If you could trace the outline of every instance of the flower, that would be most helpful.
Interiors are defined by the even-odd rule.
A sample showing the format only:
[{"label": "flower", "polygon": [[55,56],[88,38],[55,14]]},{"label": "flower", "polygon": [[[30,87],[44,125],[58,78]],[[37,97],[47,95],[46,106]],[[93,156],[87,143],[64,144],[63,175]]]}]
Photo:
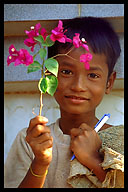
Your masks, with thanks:
[{"label": "flower", "polygon": [[89,70],[89,66],[90,68],[89,63],[89,62],[92,58],[92,54],[90,53],[85,53],[87,54],[82,54],[80,57],[80,62],[83,62],[86,69]]},{"label": "flower", "polygon": [[[87,43],[85,39],[83,37],[80,41],[79,37],[80,35],[79,33],[75,33],[73,40],[69,39],[66,35],[63,34],[68,30],[63,31],[63,24],[61,20],[59,20],[58,26],[52,30],[52,34],[48,35],[45,28],[42,28],[39,35],[39,31],[41,27],[40,23],[36,24],[35,27],[31,25],[31,30],[29,31],[25,30],[25,32],[28,36],[28,37],[24,42],[24,44],[31,48],[32,53],[34,51],[34,47],[38,42],[40,46],[40,49],[34,56],[31,56],[27,50],[25,49],[21,49],[17,51],[13,44],[9,47],[9,55],[7,58],[7,64],[9,67],[10,63],[14,62],[14,66],[21,64],[28,66],[28,73],[33,72],[40,70],[41,70],[42,76],[39,82],[38,87],[41,92],[40,101],[40,111],[39,115],[41,115],[42,107],[42,94],[47,92],[48,93],[52,96],[53,96],[56,90],[58,84],[57,77],[59,65],[56,59],[52,59],[58,55],[53,56],[49,59],[45,60],[45,58],[47,54],[47,49],[45,48],[52,46],[56,40],[62,43],[70,42],[71,44],[73,41],[73,45],[77,48],[81,46],[89,53],[83,54],[80,57],[80,62],[83,62],[86,69],[89,70],[89,62],[92,58],[92,55],[90,54],[88,46],[85,44]],[[42,65],[37,61],[33,61],[38,54],[39,54],[41,59],[43,60]],[[68,56],[73,59],[72,57],[68,55],[72,50],[72,48],[65,54],[58,54],[64,56],[62,55]],[[49,70],[50,74],[50,75],[45,74]],[[43,48],[41,48],[42,44]],[[30,66],[28,65],[33,64]],[[50,41],[52,40],[53,42]],[[44,76],[47,75],[46,77]]]},{"label": "flower", "polygon": [[18,52],[15,48],[13,44],[9,47],[9,54],[12,55],[13,53],[14,56],[18,54]]},{"label": "flower", "polygon": [[48,35],[45,28],[42,28],[41,30],[41,34],[43,37],[45,42],[47,35],[48,37]]},{"label": "flower", "polygon": [[34,26],[36,27],[32,26],[31,27],[31,31],[29,31],[25,30],[25,32],[28,36],[29,38],[39,36],[39,29],[41,28],[41,24],[39,23]]},{"label": "flower", "polygon": [[13,44],[9,47],[9,54],[10,54],[7,58],[7,62],[8,66],[11,64],[9,63],[15,62],[18,58],[19,53],[15,48]]},{"label": "flower", "polygon": [[29,38],[25,40],[24,43],[26,46],[31,47],[31,51],[33,52],[34,51],[34,47],[37,43],[33,38]]},{"label": "flower", "polygon": [[79,48],[81,46],[85,49],[87,49],[85,50],[89,52],[89,48],[88,47],[85,43],[87,43],[83,37],[81,41],[79,38],[80,34],[79,33],[75,33],[75,36],[73,38],[73,45],[77,48]]},{"label": "flower", "polygon": [[[19,54],[19,59],[21,62],[21,63],[26,65],[27,66],[33,63],[33,55],[32,57],[26,49],[20,49]],[[19,62],[19,64],[20,64],[20,63]]]},{"label": "flower", "polygon": [[17,51],[14,46],[15,45],[11,45],[9,48],[9,52],[10,54],[7,58],[7,63],[9,67],[10,63],[15,62],[14,65],[16,66],[20,64],[25,64],[27,66],[33,63],[33,58],[26,49],[20,49],[20,51]]},{"label": "flower", "polygon": [[41,24],[39,23],[34,26],[36,27],[32,26],[31,27],[31,31],[29,31],[25,30],[25,32],[28,36],[29,38],[24,41],[24,44],[29,47],[31,47],[31,51],[33,52],[34,51],[34,47],[37,43],[37,41],[33,38],[39,36],[39,29],[41,28]]},{"label": "flower", "polygon": [[50,38],[52,41],[56,41],[56,40],[62,43],[70,42],[71,44],[72,40],[68,38],[67,37],[67,36],[63,34],[68,30],[63,31],[63,26],[62,28],[63,24],[63,23],[60,19],[59,22],[58,26],[54,29],[53,28],[52,33],[50,37]]}]

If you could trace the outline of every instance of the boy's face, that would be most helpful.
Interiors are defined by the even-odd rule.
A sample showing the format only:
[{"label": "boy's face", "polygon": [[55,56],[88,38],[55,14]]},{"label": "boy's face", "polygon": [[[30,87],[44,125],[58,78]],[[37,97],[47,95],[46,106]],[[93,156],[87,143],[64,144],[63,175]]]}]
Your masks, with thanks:
[{"label": "boy's face", "polygon": [[[69,55],[75,59],[77,60],[74,60],[66,56],[63,56],[57,57],[58,63],[59,61],[58,83],[58,87],[56,93],[53,95],[60,106],[60,110],[72,114],[78,114],[87,113],[93,111],[95,111],[95,109],[100,103],[105,93],[108,73],[108,67],[106,63],[106,57],[103,55],[96,54],[92,53],[93,57],[91,61],[90,62],[90,69],[88,70],[85,69],[84,64],[80,62],[80,55],[84,53],[83,48],[81,47],[79,48],[75,48]],[[63,52],[61,51],[61,53],[65,53]]]}]

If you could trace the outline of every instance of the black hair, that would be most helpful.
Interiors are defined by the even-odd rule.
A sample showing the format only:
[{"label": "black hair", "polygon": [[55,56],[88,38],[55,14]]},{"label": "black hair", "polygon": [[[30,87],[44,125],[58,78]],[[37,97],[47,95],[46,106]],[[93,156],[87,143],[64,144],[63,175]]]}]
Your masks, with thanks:
[{"label": "black hair", "polygon": [[[120,46],[119,39],[116,33],[113,29],[109,22],[104,19],[103,19],[96,17],[77,17],[79,18],[68,19],[63,21],[63,24],[64,30],[67,29],[67,31],[65,34],[68,38],[73,39],[73,35],[74,37],[75,33],[79,33],[80,35],[80,39],[84,37],[87,42],[87,43],[90,47],[94,53],[98,54],[102,54],[102,53],[106,56],[108,67],[109,72],[108,73],[108,78],[112,72],[115,65],[119,56],[120,56],[121,49]],[[61,49],[65,49],[69,50],[72,46],[72,43],[66,43],[64,44],[57,41],[56,41],[54,45],[53,46],[48,48],[48,57],[51,57],[57,54],[58,54]]]}]

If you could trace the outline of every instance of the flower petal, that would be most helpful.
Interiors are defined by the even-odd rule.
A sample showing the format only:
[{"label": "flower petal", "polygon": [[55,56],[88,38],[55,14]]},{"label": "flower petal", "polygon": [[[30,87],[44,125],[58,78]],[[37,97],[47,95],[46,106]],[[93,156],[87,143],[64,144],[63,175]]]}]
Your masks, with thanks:
[{"label": "flower petal", "polygon": [[88,70],[89,70],[90,66],[88,62],[85,62],[84,65],[85,69]]},{"label": "flower petal", "polygon": [[33,38],[29,38],[24,40],[24,44],[29,47],[31,47],[31,51],[33,52],[34,51],[34,47],[37,43]]},{"label": "flower petal", "polygon": [[86,62],[87,60],[87,55],[86,54],[82,54],[80,57],[80,62]]},{"label": "flower petal", "polygon": [[26,49],[20,49],[19,54],[19,59],[21,62],[21,63],[26,65],[27,66],[31,64],[32,62],[33,64],[33,58]]},{"label": "flower petal", "polygon": [[82,43],[81,47],[82,46],[85,50],[89,52],[89,48],[88,45],[87,45],[83,43]]},{"label": "flower petal", "polygon": [[9,55],[7,58],[7,64],[9,67],[10,63],[11,63],[15,61],[16,60],[16,56]]},{"label": "flower petal", "polygon": [[41,30],[41,34],[43,37],[45,41],[47,36],[48,36],[47,32],[45,28],[42,28]]},{"label": "flower petal", "polygon": [[59,37],[61,38],[55,39],[62,43],[65,43],[66,41],[67,40],[63,37]]},{"label": "flower petal", "polygon": [[34,50],[34,46],[32,46],[31,49],[32,53]]},{"label": "flower petal", "polygon": [[83,62],[84,64],[85,69],[89,70],[90,67],[89,62],[92,58],[92,54],[90,53],[85,53],[87,54],[82,54],[80,57],[80,62]]},{"label": "flower petal", "polygon": [[75,36],[73,38],[73,45],[77,48],[81,47],[80,46],[80,39],[79,38],[80,34],[79,33],[75,33]]},{"label": "flower petal", "polygon": [[22,64],[22,63],[18,57],[15,61],[14,66],[16,66]]},{"label": "flower petal", "polygon": [[52,41],[56,41],[56,39],[54,35],[52,33],[50,37],[50,38]]},{"label": "flower petal", "polygon": [[72,40],[71,39],[66,37],[66,42],[68,42],[72,43]]},{"label": "flower petal", "polygon": [[64,35],[63,29],[62,25],[63,27],[63,23],[60,19],[59,22],[58,26],[51,31],[52,33],[50,37],[50,38],[52,41],[56,41],[56,40],[62,43],[71,42],[72,42],[72,40],[66,37],[68,36]]},{"label": "flower petal", "polygon": [[40,27],[41,29],[41,24],[39,23],[38,22],[35,26],[35,30],[39,31]]},{"label": "flower petal", "polygon": [[58,27],[58,31],[63,30],[63,26],[62,28],[63,24],[63,23],[60,19],[59,22],[57,29]]},{"label": "flower petal", "polygon": [[9,49],[9,53],[10,55],[14,54],[18,54],[18,52],[14,46],[13,44],[11,45],[10,45]]}]

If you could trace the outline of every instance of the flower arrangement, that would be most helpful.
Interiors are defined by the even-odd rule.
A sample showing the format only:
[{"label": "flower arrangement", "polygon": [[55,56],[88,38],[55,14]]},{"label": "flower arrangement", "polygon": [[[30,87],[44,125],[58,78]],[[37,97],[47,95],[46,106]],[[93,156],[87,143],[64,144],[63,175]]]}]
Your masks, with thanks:
[{"label": "flower arrangement", "polygon": [[[41,74],[42,74],[38,84],[38,87],[41,93],[40,98],[40,108],[39,115],[41,115],[43,105],[42,100],[42,95],[46,93],[51,94],[49,95],[53,96],[55,92],[58,85],[58,82],[57,77],[59,64],[55,58],[58,56],[65,56],[69,57],[73,59],[69,54],[72,50],[72,47],[67,53],[63,54],[58,54],[50,58],[46,59],[47,53],[47,47],[53,46],[55,42],[55,41],[59,41],[61,43],[65,43],[67,42],[72,43],[75,48],[79,48],[81,46],[88,52],[86,53],[81,55],[80,58],[80,62],[84,63],[85,69],[89,70],[89,62],[92,58],[92,56],[89,50],[87,43],[83,37],[80,41],[80,37],[79,39],[80,34],[75,32],[75,37],[74,35],[73,40],[69,38],[64,34],[67,30],[63,31],[63,23],[60,19],[58,24],[59,25],[50,32],[52,32],[49,36],[45,28],[41,28],[41,24],[39,23],[34,26],[32,26],[30,31],[25,30],[25,32],[28,36],[28,37],[24,42],[25,45],[31,48],[31,52],[33,52],[35,47],[35,45],[39,45],[40,47],[39,51],[35,54],[33,56],[25,49],[21,49],[17,51],[13,44],[9,47],[9,55],[7,58],[7,64],[9,67],[10,63],[14,62],[14,66],[21,64],[28,66],[27,71],[29,73],[41,70]],[[42,61],[42,65],[36,60],[36,56],[39,54]]]}]

